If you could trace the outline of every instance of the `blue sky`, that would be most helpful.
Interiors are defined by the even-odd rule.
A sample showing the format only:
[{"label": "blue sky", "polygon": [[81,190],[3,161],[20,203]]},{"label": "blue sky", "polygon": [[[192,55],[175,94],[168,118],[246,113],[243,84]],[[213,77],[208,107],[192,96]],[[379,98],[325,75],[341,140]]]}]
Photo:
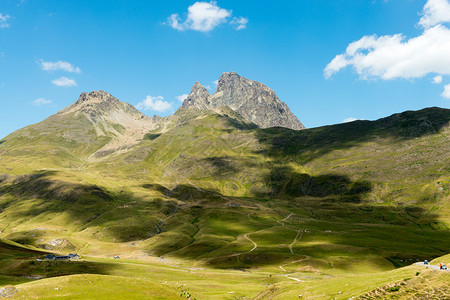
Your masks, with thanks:
[{"label": "blue sky", "polygon": [[286,102],[296,116],[308,127],[340,123],[349,118],[372,120],[406,110],[415,110],[431,106],[450,107],[450,4],[448,0],[413,1],[409,0],[364,0],[259,1],[126,1],[5,0],[0,1],[0,138],[22,127],[42,120],[74,102],[82,92],[102,89],[109,92],[120,100],[136,105],[147,115],[170,115],[182,104],[177,97],[188,93],[196,80],[209,87],[211,94],[215,89],[214,81],[224,72],[235,71],[242,76],[262,82],[274,90],[282,101]]}]

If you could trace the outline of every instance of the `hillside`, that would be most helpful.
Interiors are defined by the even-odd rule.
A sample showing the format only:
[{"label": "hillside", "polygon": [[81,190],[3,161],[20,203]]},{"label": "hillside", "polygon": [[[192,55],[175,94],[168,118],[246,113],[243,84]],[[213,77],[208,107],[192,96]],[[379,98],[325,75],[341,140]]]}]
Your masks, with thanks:
[{"label": "hillside", "polygon": [[133,106],[127,103],[121,102],[108,93],[101,91],[94,91],[90,93],[82,93],[76,102],[56,114],[37,124],[31,125],[17,131],[6,137],[2,142],[2,149],[0,153],[3,157],[17,158],[21,157],[25,161],[17,161],[17,164],[24,163],[33,164],[33,157],[39,157],[45,167],[62,166],[66,167],[99,157],[107,153],[128,149],[142,140],[144,134],[156,127],[155,122],[150,118],[137,111]]},{"label": "hillside", "polygon": [[[450,142],[450,110],[435,108],[405,112],[375,121],[360,121],[297,131],[280,127],[261,129],[228,107],[201,110],[181,109],[172,116],[159,121],[144,117],[121,102],[113,100],[110,107],[95,100],[91,106],[78,102],[48,119],[15,132],[0,142],[0,237],[22,244],[54,252],[73,252],[100,257],[119,255],[123,258],[147,260],[158,259],[167,264],[192,268],[257,270],[288,277],[292,274],[322,278],[393,270],[416,261],[446,255],[450,246]],[[131,131],[137,134],[123,147],[118,146]],[[91,274],[113,274],[94,265]],[[119,127],[124,117],[128,123]],[[99,103],[104,109],[97,112]]]}]

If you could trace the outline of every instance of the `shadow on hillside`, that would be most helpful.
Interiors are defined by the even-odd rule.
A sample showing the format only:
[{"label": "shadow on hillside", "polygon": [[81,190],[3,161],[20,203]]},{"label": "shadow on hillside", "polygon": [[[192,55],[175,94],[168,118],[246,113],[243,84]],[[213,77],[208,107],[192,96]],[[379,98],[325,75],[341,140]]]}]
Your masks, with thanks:
[{"label": "shadow on hillside", "polygon": [[[327,174],[315,176],[308,174],[295,172],[291,167],[282,165],[275,165],[270,168],[270,172],[263,180],[264,185],[256,185],[249,190],[256,198],[293,197],[307,196],[318,197],[322,197],[335,196],[343,202],[347,202],[360,203],[363,195],[370,192],[372,188],[371,183],[367,181],[351,181],[347,176],[334,174]],[[174,189],[169,189],[159,184],[143,184],[144,188],[157,191],[168,197],[171,197],[184,202],[192,202],[202,200],[216,201],[227,198],[218,191],[210,189],[206,189],[196,186],[185,184],[177,185]]]},{"label": "shadow on hillside", "polygon": [[349,148],[372,140],[391,138],[397,140],[407,140],[437,133],[450,122],[450,110],[433,107],[417,111],[408,111],[375,121],[357,121],[346,123],[296,131],[285,128],[275,128],[261,129],[257,130],[256,135],[260,143],[267,146],[266,149],[258,152],[271,157],[280,158],[284,158],[291,155],[300,155],[300,159],[304,162],[308,162],[326,154],[332,150]]},{"label": "shadow on hillside", "polygon": [[241,173],[246,170],[258,168],[258,164],[255,163],[251,158],[240,156],[214,156],[212,157],[201,158],[195,161],[195,166],[201,170],[201,176],[206,177],[211,177],[215,180],[224,180],[222,179],[235,180],[235,175]]},{"label": "shadow on hillside", "polygon": [[232,157],[225,156],[221,157],[211,157],[205,158],[202,160],[206,162],[213,167],[213,176],[218,177],[223,176],[227,174],[233,174],[239,172],[239,171],[236,167],[236,165]]},{"label": "shadow on hillside", "polygon": [[[301,258],[305,255],[322,259],[332,256],[346,257],[350,260],[352,256],[373,255],[384,258],[395,266],[404,265],[412,259],[432,257],[442,255],[450,244],[450,233],[444,224],[438,222],[437,215],[430,213],[423,208],[415,206],[395,206],[366,203],[361,200],[365,194],[371,190],[370,182],[351,181],[348,177],[333,174],[317,176],[296,173],[284,166],[271,171],[268,192],[258,191],[254,197],[227,197],[216,191],[189,185],[177,185],[173,190],[159,185],[147,185],[145,187],[163,192],[166,196],[195,203],[195,214],[188,207],[179,212],[176,218],[167,221],[167,230],[152,243],[149,239],[150,250],[159,255],[167,255],[185,259],[201,259],[213,268],[246,268],[277,264]],[[287,247],[293,240],[298,229],[309,231],[303,238],[314,243],[299,244],[295,246],[295,254],[290,253]],[[232,235],[244,245],[239,256],[234,255],[239,251],[224,242]],[[289,215],[291,209],[295,211],[302,210],[302,214],[288,219],[284,228],[278,221]],[[256,233],[250,236],[259,245],[254,252],[248,252],[253,245],[243,239],[244,234]],[[196,227],[187,239],[186,235],[188,226]],[[256,204],[266,206],[264,210],[258,210]],[[272,217],[267,217],[268,208],[271,212]],[[281,210],[285,210],[283,214],[276,216]],[[181,240],[174,244],[178,235]],[[228,236],[222,241],[220,236]],[[161,242],[164,237],[169,240]],[[184,219],[186,223],[179,223]]]},{"label": "shadow on hillside", "polygon": [[155,190],[163,194],[168,197],[169,197],[185,202],[192,202],[204,200],[219,200],[225,198],[219,192],[212,190],[205,189],[191,185],[185,184],[177,185],[174,189],[169,189],[159,184],[145,184],[141,186],[147,189]]},{"label": "shadow on hillside", "polygon": [[[35,250],[9,244],[0,240],[0,255],[2,258],[0,261],[0,275],[3,275],[17,277],[51,277],[78,274],[110,274],[114,266],[109,264],[84,261],[38,261],[35,259],[43,259],[45,255],[51,252]],[[10,279],[14,282],[14,278]]]},{"label": "shadow on hillside", "polygon": [[[292,260],[302,255],[322,257],[348,254],[351,249],[358,247],[365,253],[387,257],[427,257],[440,254],[450,247],[450,232],[446,230],[434,230],[438,221],[436,216],[419,207],[382,206],[362,202],[363,196],[371,189],[370,182],[355,182],[344,176],[332,174],[314,176],[298,173],[284,166],[273,166],[268,177],[267,190],[256,190],[254,197],[227,197],[217,191],[183,183],[170,189],[158,184],[145,184],[144,188],[157,191],[168,198],[184,201],[196,205],[153,207],[169,216],[177,209],[175,217],[166,219],[162,231],[146,240],[155,253],[167,254],[186,259],[203,259],[211,266],[217,268],[242,268],[262,266]],[[136,206],[128,209],[116,210],[118,206],[127,206],[140,200],[129,195],[126,205],[117,200],[121,197],[97,186],[58,181],[51,177],[58,172],[47,171],[17,178],[9,185],[0,187],[0,194],[8,194],[15,197],[5,197],[0,200],[0,210],[4,211],[10,205],[20,204],[12,211],[8,211],[8,219],[23,220],[55,212],[65,213],[73,223],[85,228],[102,225],[119,241],[127,241],[147,239],[149,230],[155,229],[147,224],[153,217],[149,211]],[[244,248],[241,252],[249,251],[253,245],[242,237],[249,233],[259,246],[254,252],[244,253],[237,259],[222,259],[236,253],[237,249],[227,247],[233,240],[239,238]],[[287,248],[299,229],[310,231],[303,239],[309,236],[316,236],[308,246],[299,244],[293,255]],[[285,229],[278,221],[283,219],[294,210],[297,216],[287,220]],[[91,272],[107,272],[109,268],[95,265]],[[329,237],[324,233],[330,230],[341,232]],[[99,218],[103,214],[110,214],[116,218]],[[22,232],[22,238],[30,237],[30,232]],[[169,247],[167,243],[177,241],[175,248]],[[264,209],[258,210],[256,205],[264,205]],[[127,227],[120,223],[125,218]],[[239,205],[229,206],[228,202]]]},{"label": "shadow on hillside", "polygon": [[16,256],[42,256],[46,254],[48,254],[48,252],[44,251],[45,250],[39,251],[40,250],[29,249],[24,247],[20,247],[15,245],[9,244],[1,240],[0,241],[0,254],[7,253],[13,253],[15,257]]},{"label": "shadow on hillside", "polygon": [[0,145],[4,143],[5,142],[7,141],[3,140],[0,140]]},{"label": "shadow on hillside", "polygon": [[[125,201],[132,202],[133,198],[126,193],[115,194],[102,187],[66,181],[59,180],[54,176],[59,173],[55,171],[41,171],[33,174],[18,176],[8,185],[0,186],[0,196],[5,195],[13,196],[0,198],[0,209],[2,220],[18,220],[31,219],[39,216],[63,213],[68,217],[67,221],[72,229],[75,226],[82,230],[90,226],[99,226],[110,223],[115,220],[114,224],[104,229],[111,235],[115,237],[117,241],[139,240],[148,236],[149,228],[157,221],[147,222],[135,222],[131,224],[127,222],[121,222],[114,216],[120,212],[122,218],[133,217],[133,209],[117,208]],[[45,230],[45,227],[37,232],[10,232],[11,240],[26,244],[34,244],[39,237]],[[135,209],[143,211],[153,209],[153,203],[145,203]],[[61,238],[65,238],[65,230],[61,231]],[[105,213],[109,214],[102,218]]]},{"label": "shadow on hillside", "polygon": [[85,261],[46,261],[48,260],[39,261],[33,260],[23,260],[11,263],[8,268],[0,272],[1,275],[14,276],[37,277],[35,276],[44,277],[54,277],[79,274],[96,274],[107,275],[111,274],[115,266],[110,264],[104,263]]},{"label": "shadow on hillside", "polygon": [[[223,115],[219,115],[219,118],[223,120],[226,124],[228,126],[236,129],[241,131],[244,130],[248,130],[257,129],[258,127],[256,124],[237,119],[232,116],[227,115],[229,114],[225,114]],[[230,133],[233,131],[230,129],[225,129],[226,132]]]},{"label": "shadow on hillside", "polygon": [[87,185],[56,180],[49,178],[59,173],[56,171],[39,171],[32,174],[17,176],[13,181],[12,185],[6,186],[0,188],[0,194],[8,193],[18,197],[27,196],[25,197],[49,200],[57,199],[69,205],[78,204],[96,204],[100,201],[105,202],[113,202],[113,196],[103,189],[94,185]]},{"label": "shadow on hillside", "polygon": [[294,171],[290,166],[274,164],[269,167],[269,173],[265,179],[266,186],[263,190],[251,189],[254,194],[259,197],[274,197],[282,195],[296,197],[303,196],[322,197],[326,197],[331,195],[338,196],[341,201],[344,201],[357,203],[361,202],[361,197],[372,190],[372,184],[368,181],[352,181],[348,176],[333,174],[324,174],[315,176],[305,173],[299,173]]},{"label": "shadow on hillside", "polygon": [[156,134],[151,133],[147,133],[145,134],[143,139],[146,140],[154,140],[160,136],[162,135],[160,133]]}]

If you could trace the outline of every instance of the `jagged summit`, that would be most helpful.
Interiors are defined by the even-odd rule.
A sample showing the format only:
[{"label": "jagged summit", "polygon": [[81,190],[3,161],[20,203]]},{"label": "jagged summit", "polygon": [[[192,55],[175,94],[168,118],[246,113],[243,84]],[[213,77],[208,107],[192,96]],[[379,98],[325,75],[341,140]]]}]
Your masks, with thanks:
[{"label": "jagged summit", "polygon": [[218,81],[217,89],[212,96],[208,92],[200,83],[196,82],[187,98],[184,102],[181,108],[184,109],[188,108],[195,109],[209,109],[221,106],[227,106],[239,113],[248,121],[252,122],[263,128],[280,126],[298,130],[306,128],[304,126],[290,110],[286,104],[278,99],[274,91],[269,88],[265,85],[256,81],[250,80],[237,74],[236,72],[227,72],[222,74]]},{"label": "jagged summit", "polygon": [[121,112],[127,114],[131,116],[135,119],[151,119],[140,112],[133,106],[127,103],[120,101],[109,93],[102,90],[97,91],[93,91],[88,93],[84,92],[81,94],[77,101],[72,104],[59,112],[59,114],[66,114],[74,112],[78,112],[85,113],[89,115],[94,118],[95,117],[114,114],[112,113],[117,112]]},{"label": "jagged summit", "polygon": [[111,95],[111,94],[102,90],[97,91],[95,90],[89,93],[83,92],[75,103],[79,105],[79,104],[87,102],[98,102],[96,103],[105,102],[112,102],[119,103],[119,100]]},{"label": "jagged summit", "polygon": [[209,100],[210,96],[211,96],[205,87],[204,87],[197,81],[192,88],[190,93],[188,97],[186,98],[181,107],[182,108],[190,108],[203,109],[207,109],[211,108]]}]

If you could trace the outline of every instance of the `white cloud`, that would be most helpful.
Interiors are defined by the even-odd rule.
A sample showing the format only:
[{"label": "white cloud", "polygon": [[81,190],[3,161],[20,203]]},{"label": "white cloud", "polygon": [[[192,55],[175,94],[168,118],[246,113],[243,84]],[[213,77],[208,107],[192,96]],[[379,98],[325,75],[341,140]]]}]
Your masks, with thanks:
[{"label": "white cloud", "polygon": [[358,119],[350,117],[351,118],[348,118],[344,119],[342,123],[346,123],[351,122],[359,120]]},{"label": "white cloud", "polygon": [[6,14],[4,14],[0,13],[0,28],[8,28],[10,26],[8,22],[8,20],[10,17],[10,15]]},{"label": "white cloud", "polygon": [[158,96],[154,97],[149,95],[141,102],[139,102],[136,106],[137,109],[144,110],[152,110],[160,112],[163,112],[171,109],[173,104],[163,100],[165,99],[161,96]]},{"label": "white cloud", "polygon": [[182,21],[178,14],[172,14],[167,20],[168,24],[174,29],[181,31],[185,30],[185,26],[184,25],[181,21]]},{"label": "white cloud", "polygon": [[178,14],[172,14],[167,20],[167,24],[173,28],[180,31],[189,30],[193,30],[203,32],[209,32],[221,24],[228,23],[235,26],[236,31],[237,30],[245,29],[248,19],[243,17],[235,17],[229,23],[227,19],[232,16],[232,10],[223,9],[218,6],[216,1],[206,2],[201,2],[199,1],[188,7],[188,11],[187,18],[183,21]]},{"label": "white cloud", "polygon": [[428,28],[435,25],[450,22],[450,2],[447,0],[428,0],[423,9],[423,15],[418,24],[425,28]]},{"label": "white cloud", "polygon": [[60,70],[73,73],[81,73],[81,69],[68,62],[58,60],[60,61],[53,62],[41,60],[40,63],[42,70],[49,71],[56,71]]},{"label": "white cloud", "polygon": [[386,80],[400,78],[419,78],[431,73],[443,74],[445,75],[450,74],[450,30],[441,25],[437,25],[424,31],[420,36],[406,40],[404,36],[400,34],[383,36],[379,37],[375,36],[365,36],[359,40],[350,44],[347,48],[345,53],[336,56],[326,67],[324,71],[325,78],[328,78],[347,66],[352,66],[362,79],[379,78]]},{"label": "white cloud", "polygon": [[59,77],[61,78],[54,79],[52,82],[54,85],[64,87],[68,87],[77,86],[77,84],[75,80],[67,78],[68,77]]},{"label": "white cloud", "polygon": [[328,78],[348,66],[352,66],[361,79],[378,79],[388,80],[400,78],[406,79],[419,78],[431,73],[439,75],[450,75],[450,29],[440,23],[450,22],[450,4],[448,0],[428,0],[423,9],[423,16],[418,23],[425,28],[421,35],[408,39],[401,34],[389,35],[379,37],[375,35],[363,37],[359,40],[349,44],[345,52],[336,56],[324,69],[324,76]]},{"label": "white cloud", "polygon": [[450,99],[450,84],[448,84],[444,86],[444,90],[442,94],[440,95],[445,98]]},{"label": "white cloud", "polygon": [[177,97],[175,98],[181,102],[183,102],[188,96],[188,94],[183,94],[179,96],[175,96]]},{"label": "white cloud", "polygon": [[229,23],[235,26],[235,30],[240,30],[245,29],[248,22],[248,19],[244,17],[234,17],[232,21]]},{"label": "white cloud", "polygon": [[440,75],[436,76],[435,76],[432,81],[434,84],[438,84],[442,83],[443,77]]},{"label": "white cloud", "polygon": [[218,80],[216,80],[212,82],[216,87],[218,84]]},{"label": "white cloud", "polygon": [[52,103],[52,101],[44,98],[38,98],[33,101],[34,106],[35,105],[38,106],[47,105]]}]

